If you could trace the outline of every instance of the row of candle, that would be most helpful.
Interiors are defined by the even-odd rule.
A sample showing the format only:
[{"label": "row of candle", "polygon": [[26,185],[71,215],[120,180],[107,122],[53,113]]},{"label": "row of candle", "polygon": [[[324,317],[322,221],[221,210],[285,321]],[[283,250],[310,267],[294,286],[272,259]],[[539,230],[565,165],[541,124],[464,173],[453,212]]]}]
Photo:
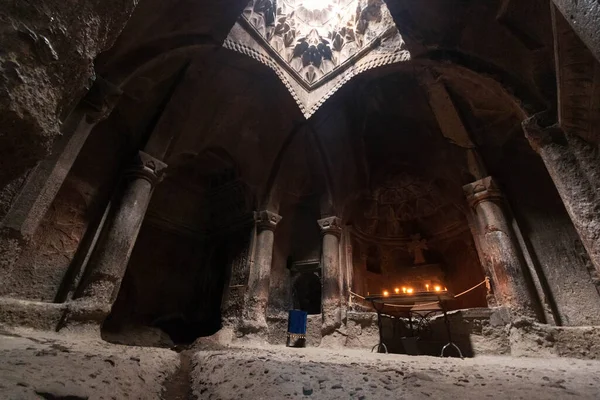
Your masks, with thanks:
[{"label": "row of candle", "polygon": [[[399,288],[395,288],[394,290],[395,294],[400,294],[401,291],[404,294],[412,294],[415,292],[413,288],[409,287],[402,287],[401,289]],[[447,291],[447,288],[443,288],[439,285],[434,285],[433,288],[433,292],[436,292]],[[383,296],[386,297],[390,295],[389,291],[385,290],[383,292]],[[430,286],[431,285],[427,284],[425,286],[426,292],[430,292]]]}]

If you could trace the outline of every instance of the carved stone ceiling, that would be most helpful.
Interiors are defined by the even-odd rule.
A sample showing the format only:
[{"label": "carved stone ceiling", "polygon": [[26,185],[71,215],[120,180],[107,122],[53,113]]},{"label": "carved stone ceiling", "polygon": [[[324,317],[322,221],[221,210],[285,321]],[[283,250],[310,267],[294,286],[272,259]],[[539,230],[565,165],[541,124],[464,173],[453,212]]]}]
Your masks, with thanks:
[{"label": "carved stone ceiling", "polygon": [[386,5],[383,0],[251,0],[224,42],[224,47],[250,56],[272,68],[294,97],[306,118],[310,117],[330,96],[353,77],[362,72],[379,66],[410,60],[410,55]]}]

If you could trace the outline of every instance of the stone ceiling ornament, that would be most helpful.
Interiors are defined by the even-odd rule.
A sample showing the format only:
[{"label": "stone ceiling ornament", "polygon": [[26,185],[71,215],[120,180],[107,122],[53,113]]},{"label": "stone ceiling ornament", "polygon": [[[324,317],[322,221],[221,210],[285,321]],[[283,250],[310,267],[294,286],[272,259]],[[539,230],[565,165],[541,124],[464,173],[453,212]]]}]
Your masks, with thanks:
[{"label": "stone ceiling ornament", "polygon": [[224,47],[249,55],[273,69],[286,86],[300,107],[306,118],[310,117],[335,91],[357,74],[376,67],[410,59],[410,54],[406,49],[390,13],[383,0],[251,0],[224,42]]}]

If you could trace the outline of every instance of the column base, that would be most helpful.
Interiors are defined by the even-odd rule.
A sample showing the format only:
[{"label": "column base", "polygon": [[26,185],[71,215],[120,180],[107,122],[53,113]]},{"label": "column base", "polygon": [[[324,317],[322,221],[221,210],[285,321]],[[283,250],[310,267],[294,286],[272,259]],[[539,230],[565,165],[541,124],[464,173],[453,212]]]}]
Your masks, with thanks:
[{"label": "column base", "polygon": [[340,328],[342,325],[342,309],[339,305],[329,306],[323,305],[323,319],[321,331],[323,337],[330,335]]},{"label": "column base", "polygon": [[90,300],[80,299],[82,300],[75,300],[67,303],[67,315],[64,322],[65,326],[81,323],[94,323],[101,325],[111,312],[112,305],[101,304]]},{"label": "column base", "polygon": [[61,304],[23,300],[5,297],[0,297],[0,324],[11,326],[32,328],[34,329],[55,331],[59,325],[61,320],[67,309],[67,305],[63,303]]},{"label": "column base", "polygon": [[31,328],[40,330],[57,331],[64,329],[91,332],[93,331],[95,336],[99,336],[101,326],[111,310],[111,306],[102,306],[91,303],[80,301],[74,301],[66,303],[51,303],[23,300],[4,297],[0,297],[0,324],[4,324],[10,326]]},{"label": "column base", "polygon": [[246,319],[242,319],[238,325],[236,330],[243,335],[254,334],[265,335],[265,338],[268,334],[268,325],[265,318],[248,319],[244,318]]}]

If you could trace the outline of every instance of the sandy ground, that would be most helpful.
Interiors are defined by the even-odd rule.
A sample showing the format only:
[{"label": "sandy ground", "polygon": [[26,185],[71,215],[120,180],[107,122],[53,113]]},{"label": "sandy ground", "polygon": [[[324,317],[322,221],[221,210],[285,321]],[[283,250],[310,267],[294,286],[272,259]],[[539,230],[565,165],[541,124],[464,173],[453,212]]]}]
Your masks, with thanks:
[{"label": "sandy ground", "polygon": [[439,399],[600,399],[600,362],[569,359],[545,359],[498,357],[480,357],[467,360],[375,354],[360,350],[290,349],[283,347],[232,347],[216,350],[188,350],[179,354],[171,350],[113,345],[94,339],[20,329],[0,332],[0,399],[18,400],[23,399],[155,399],[176,400],[195,399]]}]

